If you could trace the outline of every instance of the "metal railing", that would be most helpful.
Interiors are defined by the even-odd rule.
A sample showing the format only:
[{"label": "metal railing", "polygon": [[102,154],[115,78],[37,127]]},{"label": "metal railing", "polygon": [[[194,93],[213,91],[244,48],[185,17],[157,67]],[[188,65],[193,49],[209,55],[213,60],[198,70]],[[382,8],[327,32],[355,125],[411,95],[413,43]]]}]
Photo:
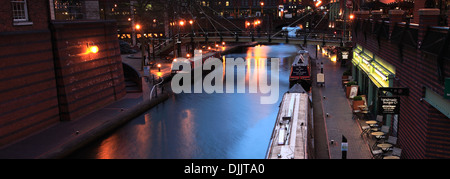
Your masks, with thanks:
[{"label": "metal railing", "polygon": [[324,44],[329,43],[340,44],[351,41],[351,37],[346,36],[346,39],[339,35],[334,34],[322,33],[305,32],[301,33],[296,33],[295,36],[289,35],[287,31],[279,33],[273,33],[253,31],[238,31],[234,32],[226,31],[220,32],[211,32],[189,33],[181,33],[174,36],[175,40],[173,39],[167,39],[163,42],[154,47],[155,52],[163,50],[167,50],[166,47],[170,47],[174,45],[173,43],[179,40],[183,40],[185,42],[194,41],[198,42],[200,37],[205,39],[200,41],[210,42],[217,41],[217,40],[222,41],[232,38],[238,43],[241,39],[251,39],[251,41],[259,41],[263,39],[268,39],[264,42],[271,42],[274,40],[278,40],[283,39],[287,42],[290,40],[304,41],[305,45],[308,41],[320,41]]}]

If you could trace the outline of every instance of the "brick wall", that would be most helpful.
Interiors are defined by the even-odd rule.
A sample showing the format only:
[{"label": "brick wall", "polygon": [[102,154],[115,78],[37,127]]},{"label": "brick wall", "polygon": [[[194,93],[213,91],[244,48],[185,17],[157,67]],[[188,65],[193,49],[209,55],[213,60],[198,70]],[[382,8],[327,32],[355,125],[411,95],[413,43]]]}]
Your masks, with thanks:
[{"label": "brick wall", "polygon": [[47,8],[48,0],[40,1],[32,1],[28,0],[27,3],[29,20],[34,24],[30,25],[13,25],[12,9],[10,1],[0,1],[0,32],[7,31],[28,31],[35,30],[48,29],[48,6]]},{"label": "brick wall", "polygon": [[[357,29],[357,35],[353,34],[353,41],[394,66],[396,70],[394,87],[406,87],[410,89],[410,96],[402,96],[398,127],[398,142],[402,149],[402,158],[450,158],[450,134],[450,121],[447,117],[425,101],[420,99],[423,97],[423,86],[438,94],[443,95],[444,86],[440,82],[438,76],[438,68],[437,55],[428,53],[416,48],[423,38],[426,33],[424,25],[433,25],[435,22],[433,17],[428,16],[420,21],[422,24],[418,26],[410,26],[410,28],[415,29],[418,35],[418,40],[412,43],[404,44],[402,48],[403,54],[402,59],[400,56],[400,47],[397,42],[391,41],[391,39],[382,38],[378,41],[377,35],[366,31],[366,40],[365,38],[363,28]],[[446,78],[450,76],[450,64],[447,59],[443,65]],[[394,29],[390,23],[390,32]],[[358,26],[362,27],[362,21],[360,21]],[[405,37],[410,38],[409,33]],[[405,25],[397,24],[402,27]]]},{"label": "brick wall", "polygon": [[[25,25],[14,25],[12,18],[12,10],[10,1],[0,1],[0,52],[0,146],[8,144],[46,128],[62,120],[72,120],[121,98],[126,94],[119,46],[117,39],[117,28],[115,21],[60,22],[49,23],[48,1],[27,1],[28,12],[30,22]],[[87,53],[87,44],[99,46],[99,53]]]},{"label": "brick wall", "polygon": [[37,131],[59,121],[59,114],[53,58],[50,31],[43,30],[41,31],[7,32],[0,33],[0,73],[0,146],[8,143]]},{"label": "brick wall", "polygon": [[0,146],[7,144],[51,125],[59,121],[59,114],[53,58],[51,38],[51,34],[48,28],[48,14],[47,1],[27,1],[28,14],[30,23],[27,25],[14,25],[13,21],[11,1],[0,1],[0,105]]},{"label": "brick wall", "polygon": [[[105,105],[123,97],[126,94],[119,46],[117,39],[116,25],[114,21],[89,21],[85,22],[56,22],[52,23],[53,31],[56,41],[54,42],[57,50],[55,56],[58,93],[62,120],[72,120]],[[97,45],[99,49],[99,53],[87,53],[88,45]]]}]

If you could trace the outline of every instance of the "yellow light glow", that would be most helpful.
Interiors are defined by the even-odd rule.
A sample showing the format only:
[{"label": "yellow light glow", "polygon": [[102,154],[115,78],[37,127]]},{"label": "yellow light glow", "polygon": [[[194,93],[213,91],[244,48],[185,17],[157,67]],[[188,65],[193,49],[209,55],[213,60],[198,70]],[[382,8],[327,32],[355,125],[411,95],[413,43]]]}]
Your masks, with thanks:
[{"label": "yellow light glow", "polygon": [[322,3],[322,1],[318,1],[315,5],[317,7],[319,7]]},{"label": "yellow light glow", "polygon": [[162,72],[156,72],[157,76],[160,77],[162,76]]},{"label": "yellow light glow", "polygon": [[181,21],[179,22],[180,26],[184,26],[185,22],[183,21]]},{"label": "yellow light glow", "polygon": [[330,60],[333,62],[336,62],[337,58],[336,60],[337,56],[336,55],[332,55],[334,56],[331,56]]},{"label": "yellow light glow", "polygon": [[93,53],[97,53],[99,51],[98,46],[94,45],[89,47],[89,51]]},{"label": "yellow light glow", "polygon": [[161,64],[157,64],[157,67],[160,68],[161,66]]},{"label": "yellow light glow", "polygon": [[141,26],[138,24],[134,27],[138,30],[140,30]]}]

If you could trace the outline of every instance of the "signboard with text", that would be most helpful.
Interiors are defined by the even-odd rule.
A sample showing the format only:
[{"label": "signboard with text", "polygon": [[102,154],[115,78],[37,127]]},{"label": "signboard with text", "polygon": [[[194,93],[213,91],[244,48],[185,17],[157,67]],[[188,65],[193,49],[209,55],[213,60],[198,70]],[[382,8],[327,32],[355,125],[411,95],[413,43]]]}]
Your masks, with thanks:
[{"label": "signboard with text", "polygon": [[378,102],[378,110],[379,114],[399,114],[400,106],[400,97],[379,97]]}]

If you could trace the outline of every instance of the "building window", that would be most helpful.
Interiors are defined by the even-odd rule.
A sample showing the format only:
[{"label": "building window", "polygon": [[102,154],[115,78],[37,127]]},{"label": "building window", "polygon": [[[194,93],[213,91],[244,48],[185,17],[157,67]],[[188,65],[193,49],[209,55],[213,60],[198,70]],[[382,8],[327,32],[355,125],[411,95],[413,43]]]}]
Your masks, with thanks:
[{"label": "building window", "polygon": [[224,6],[229,6],[229,1],[226,1],[226,5]]},{"label": "building window", "polygon": [[11,0],[12,9],[13,17],[14,22],[24,22],[29,20],[28,17],[28,12],[27,7],[26,0]]},{"label": "building window", "polygon": [[[54,2],[55,16],[56,20],[75,20],[84,19],[83,2],[82,0],[55,0]],[[110,9],[112,10],[114,14],[114,8]]]}]

